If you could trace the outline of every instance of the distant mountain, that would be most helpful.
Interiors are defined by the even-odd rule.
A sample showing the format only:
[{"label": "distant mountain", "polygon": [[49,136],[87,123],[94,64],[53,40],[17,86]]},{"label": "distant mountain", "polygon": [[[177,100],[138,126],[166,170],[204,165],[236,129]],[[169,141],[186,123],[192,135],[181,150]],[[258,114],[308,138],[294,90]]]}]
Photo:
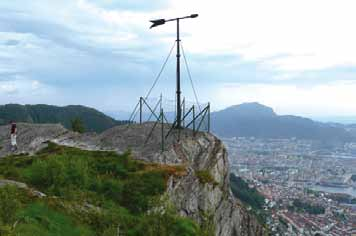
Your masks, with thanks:
[{"label": "distant mountain", "polygon": [[351,134],[355,139],[356,141],[356,124],[351,124],[349,125],[345,125],[346,129],[350,134],[351,132]]},{"label": "distant mountain", "polygon": [[0,105],[0,125],[8,124],[12,120],[17,122],[38,123],[60,123],[67,128],[70,128],[71,124],[71,120],[75,118],[79,118],[83,121],[86,131],[93,132],[101,132],[107,129],[112,127],[123,123],[122,121],[118,121],[92,108],[87,107],[78,105],[72,105],[63,107],[48,105],[40,104],[42,105],[28,105],[10,104],[5,105]]},{"label": "distant mountain", "polygon": [[212,130],[218,135],[226,137],[247,137],[270,138],[290,138],[294,137],[302,139],[308,139],[326,141],[332,141],[343,142],[352,139],[351,134],[342,126],[337,126],[334,124],[330,124],[318,122],[302,117],[287,115],[280,116],[275,113],[272,108],[263,105],[258,103],[244,103],[244,104],[232,106],[220,111],[214,112],[211,115]]},{"label": "distant mountain", "polygon": [[356,122],[356,116],[314,116],[310,118],[316,121],[319,121],[325,123],[336,123],[346,125],[355,124]]}]

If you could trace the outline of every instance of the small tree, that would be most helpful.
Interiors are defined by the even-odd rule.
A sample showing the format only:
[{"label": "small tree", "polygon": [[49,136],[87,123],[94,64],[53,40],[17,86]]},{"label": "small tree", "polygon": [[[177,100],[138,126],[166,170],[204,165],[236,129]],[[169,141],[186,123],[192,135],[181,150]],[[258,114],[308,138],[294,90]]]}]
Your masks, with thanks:
[{"label": "small tree", "polygon": [[71,127],[74,132],[84,133],[85,132],[85,128],[83,123],[81,119],[77,117],[78,118],[76,118],[71,121]]}]

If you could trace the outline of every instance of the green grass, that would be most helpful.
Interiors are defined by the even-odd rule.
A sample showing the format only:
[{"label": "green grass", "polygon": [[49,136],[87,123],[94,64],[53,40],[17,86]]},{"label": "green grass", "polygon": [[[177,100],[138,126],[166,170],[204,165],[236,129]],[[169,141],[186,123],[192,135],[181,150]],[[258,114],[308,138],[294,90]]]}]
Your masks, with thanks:
[{"label": "green grass", "polygon": [[76,225],[74,219],[61,213],[49,208],[48,206],[42,203],[34,203],[29,205],[19,213],[19,217],[20,223],[15,229],[15,233],[18,235],[27,236],[55,236],[59,235],[74,236],[93,236],[95,235],[94,231],[87,226],[79,225],[81,224]]},{"label": "green grass", "polygon": [[123,234],[131,236],[146,235],[165,235],[169,236],[182,235],[202,235],[202,231],[198,225],[188,218],[179,217],[176,210],[171,207],[167,211],[157,212],[151,210],[162,205],[160,198],[165,192],[168,177],[173,174],[182,172],[182,170],[174,170],[174,167],[162,167],[133,160],[129,152],[119,155],[113,152],[87,151],[50,144],[34,156],[13,156],[0,159],[0,172],[2,177],[26,183],[31,187],[47,194],[49,197],[41,199],[34,198],[29,192],[12,187],[0,188],[0,235],[98,235],[115,235],[118,227]]}]

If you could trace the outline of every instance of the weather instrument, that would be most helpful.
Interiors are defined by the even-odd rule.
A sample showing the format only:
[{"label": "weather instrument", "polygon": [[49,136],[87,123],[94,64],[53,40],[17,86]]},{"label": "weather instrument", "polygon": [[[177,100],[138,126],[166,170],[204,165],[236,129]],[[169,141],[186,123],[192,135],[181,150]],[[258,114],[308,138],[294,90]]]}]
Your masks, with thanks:
[{"label": "weather instrument", "polygon": [[[143,107],[147,108],[150,114],[148,121],[150,121],[151,117],[155,118],[155,122],[150,133],[149,134],[145,143],[149,140],[157,124],[161,123],[162,127],[161,129],[162,133],[162,152],[164,149],[164,141],[170,134],[175,133],[174,130],[178,131],[178,142],[180,135],[180,130],[187,128],[192,129],[194,135],[199,131],[205,131],[210,132],[210,103],[203,107],[201,105],[198,100],[196,91],[193,84],[190,71],[181,42],[180,35],[180,21],[186,19],[197,18],[199,14],[192,14],[187,16],[169,19],[161,19],[151,20],[152,26],[151,24],[150,29],[166,24],[168,22],[176,22],[176,38],[175,42],[157,77],[148,93],[145,97],[140,97],[140,99],[131,115],[129,120],[134,124],[137,113],[139,113],[139,123],[143,124]],[[147,100],[161,75],[174,48],[176,46],[176,78],[175,115],[171,125],[169,126],[169,120],[163,110],[162,103],[162,94],[155,106],[150,106],[147,101]],[[182,54],[194,94],[196,103],[186,110],[186,100],[181,98],[182,93],[181,88],[181,58]],[[160,107],[160,114],[156,113],[157,107]],[[206,126],[206,129],[202,130],[202,125],[204,122]],[[166,133],[164,127],[170,127]]]},{"label": "weather instrument", "polygon": [[180,51],[180,20],[192,18],[197,18],[199,14],[192,14],[189,16],[187,16],[176,18],[166,20],[164,19],[152,20],[149,22],[153,23],[150,28],[151,29],[158,26],[165,24],[167,22],[176,21],[177,27],[176,37],[176,41],[177,47],[176,46],[177,51],[176,56],[177,60],[177,64],[176,69],[177,70],[176,75],[176,103],[177,101],[176,108],[177,112],[176,119],[176,127],[174,127],[179,129],[182,128],[182,110],[181,101],[180,70],[180,56],[181,58]]}]

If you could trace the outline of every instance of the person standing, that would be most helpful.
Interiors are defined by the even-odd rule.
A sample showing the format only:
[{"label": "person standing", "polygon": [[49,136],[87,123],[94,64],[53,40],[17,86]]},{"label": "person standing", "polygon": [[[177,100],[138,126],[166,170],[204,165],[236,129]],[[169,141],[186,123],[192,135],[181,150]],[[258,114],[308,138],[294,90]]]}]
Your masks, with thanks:
[{"label": "person standing", "polygon": [[12,151],[16,151],[17,149],[17,140],[16,142],[17,134],[17,127],[15,122],[13,121],[11,121],[11,149]]}]

